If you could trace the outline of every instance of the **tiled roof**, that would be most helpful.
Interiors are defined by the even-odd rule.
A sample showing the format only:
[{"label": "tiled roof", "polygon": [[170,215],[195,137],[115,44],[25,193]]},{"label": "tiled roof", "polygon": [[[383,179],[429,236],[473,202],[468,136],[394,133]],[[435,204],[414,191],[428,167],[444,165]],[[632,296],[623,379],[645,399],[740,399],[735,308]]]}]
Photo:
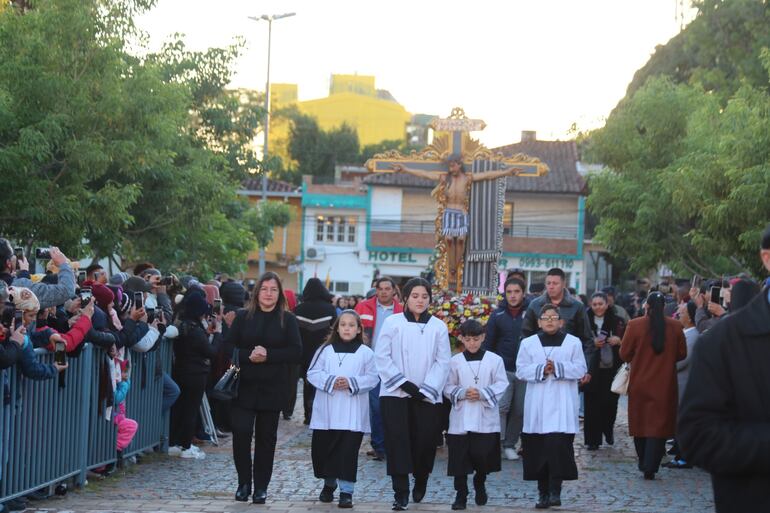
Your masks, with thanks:
[{"label": "tiled roof", "polygon": [[[300,192],[301,188],[290,183],[278,180],[268,179],[267,183],[268,187],[267,188],[268,192],[287,193],[293,193]],[[262,181],[261,177],[247,178],[242,183],[243,190],[254,192],[262,192]]]},{"label": "tiled roof", "polygon": [[[507,177],[507,191],[513,192],[563,193],[576,194],[582,193],[585,186],[584,180],[577,171],[578,154],[576,144],[572,141],[530,141],[517,143],[493,149],[495,153],[499,152],[506,156],[510,156],[521,153],[538,158],[549,166],[550,171],[546,176],[534,178],[528,177]],[[435,182],[400,173],[376,173],[368,176],[363,180],[366,184],[425,188],[435,186]]]}]

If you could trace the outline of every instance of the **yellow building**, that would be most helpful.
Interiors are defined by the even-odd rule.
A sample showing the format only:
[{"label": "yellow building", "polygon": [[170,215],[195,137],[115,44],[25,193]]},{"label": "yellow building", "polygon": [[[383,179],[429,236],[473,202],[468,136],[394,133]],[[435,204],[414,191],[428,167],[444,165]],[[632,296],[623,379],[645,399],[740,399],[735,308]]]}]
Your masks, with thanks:
[{"label": "yellow building", "polygon": [[406,127],[412,117],[386,90],[377,90],[375,86],[375,77],[359,75],[332,75],[329,96],[325,98],[303,101],[298,101],[298,89],[296,84],[271,84],[271,109],[275,114],[271,121],[269,141],[272,153],[280,155],[285,162],[289,162],[288,153],[289,122],[280,115],[280,110],[287,107],[295,106],[301,113],[312,116],[317,120],[320,128],[327,130],[339,127],[344,123],[356,129],[361,147],[387,140],[403,140],[406,134]]}]

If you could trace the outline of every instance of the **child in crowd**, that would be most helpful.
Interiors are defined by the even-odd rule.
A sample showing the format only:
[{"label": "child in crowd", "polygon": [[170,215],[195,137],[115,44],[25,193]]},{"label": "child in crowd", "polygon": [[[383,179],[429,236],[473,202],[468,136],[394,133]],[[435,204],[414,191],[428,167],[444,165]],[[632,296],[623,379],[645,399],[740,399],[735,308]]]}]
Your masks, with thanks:
[{"label": "child in crowd", "polygon": [[539,499],[535,508],[542,509],[561,505],[561,489],[563,480],[576,480],[578,476],[573,447],[574,437],[579,429],[579,416],[578,381],[587,373],[587,367],[580,339],[561,330],[563,324],[558,307],[549,303],[541,308],[538,323],[540,329],[537,333],[522,340],[516,363],[516,377],[527,382],[524,410],[524,421],[522,437],[524,480],[538,480]]},{"label": "child in crowd", "polygon": [[120,370],[120,379],[115,386],[114,398],[115,412],[114,421],[117,427],[117,450],[120,455],[129,446],[138,428],[138,423],[134,420],[126,417],[126,412],[125,401],[131,385],[130,378],[130,362],[127,360],[120,360],[116,358],[115,363],[116,368]]},{"label": "child in crowd", "polygon": [[454,476],[455,499],[452,510],[466,510],[468,492],[467,475],[475,471],[473,480],[476,505],[484,505],[488,502],[485,484],[487,474],[501,470],[500,445],[500,418],[498,402],[508,387],[508,381],[503,360],[499,355],[480,349],[485,337],[485,328],[478,321],[468,320],[460,326],[460,338],[465,350],[451,358],[448,380],[443,392],[452,403],[447,440],[449,452],[448,465],[448,475]]},{"label": "child in crowd", "polygon": [[344,310],[335,322],[328,340],[317,350],[307,372],[308,381],[317,389],[313,404],[310,427],[313,431],[311,453],[315,476],[324,480],[324,485],[319,497],[320,502],[330,503],[334,500],[333,492],[339,484],[340,492],[338,507],[343,508],[353,508],[352,497],[357,474],[358,454],[364,433],[370,433],[368,392],[378,384],[379,380],[376,370],[373,351],[363,343],[363,326],[359,316],[354,310]]}]

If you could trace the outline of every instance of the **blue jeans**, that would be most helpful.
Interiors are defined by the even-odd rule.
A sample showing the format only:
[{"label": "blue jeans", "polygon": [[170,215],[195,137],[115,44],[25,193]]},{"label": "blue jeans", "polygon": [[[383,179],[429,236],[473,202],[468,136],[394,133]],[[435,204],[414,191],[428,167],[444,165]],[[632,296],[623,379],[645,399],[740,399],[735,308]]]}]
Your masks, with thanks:
[{"label": "blue jeans", "polygon": [[379,454],[385,454],[384,432],[380,410],[380,401],[379,394],[381,385],[379,384],[369,392],[369,409],[371,429],[371,445],[375,452]]},{"label": "blue jeans", "polygon": [[166,414],[171,407],[176,401],[180,394],[180,388],[167,373],[163,373],[163,396],[162,413]]},{"label": "blue jeans", "polygon": [[337,485],[339,485],[340,492],[344,493],[353,494],[355,482],[346,481],[341,479],[330,478],[326,478],[324,482],[325,485],[331,488],[336,488]]}]

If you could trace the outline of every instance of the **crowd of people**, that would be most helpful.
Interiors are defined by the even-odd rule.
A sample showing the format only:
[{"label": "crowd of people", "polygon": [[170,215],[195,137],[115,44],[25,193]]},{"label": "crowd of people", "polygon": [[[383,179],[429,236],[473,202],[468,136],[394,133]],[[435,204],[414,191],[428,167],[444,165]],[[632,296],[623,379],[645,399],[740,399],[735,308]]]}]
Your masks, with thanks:
[{"label": "crowd of people", "polygon": [[[643,479],[655,479],[670,440],[672,459],[663,465],[679,470],[699,465],[713,473],[717,511],[737,511],[736,504],[769,506],[762,486],[768,483],[768,420],[764,401],[770,382],[761,367],[770,333],[770,293],[746,277],[691,282],[677,287],[661,286],[635,294],[642,302],[616,303],[616,289],[609,287],[582,298],[569,289],[562,269],[549,269],[540,294],[533,294],[520,269],[509,272],[498,304],[485,326],[474,320],[464,322],[454,355],[446,323],[431,315],[432,289],[430,282],[414,277],[400,289],[392,278],[378,277],[366,299],[334,298],[318,278],[309,279],[299,297],[284,288],[279,276],[269,271],[247,287],[225,276],[203,283],[191,276],[164,275],[150,263],[137,264],[131,275],[121,272],[109,275],[97,264],[77,273],[59,249],[52,247],[46,276],[31,276],[27,260],[0,238],[0,299],[3,315],[0,369],[18,365],[20,379],[49,380],[67,368],[66,357],[49,366],[38,361],[33,349],[44,348],[75,357],[86,341],[102,352],[104,417],[117,425],[117,454],[128,447],[139,426],[124,405],[131,388],[131,354],[156,350],[161,339],[173,342],[174,361],[172,375],[164,375],[164,411],[171,410],[170,454],[192,459],[206,458],[198,443],[207,439],[199,412],[204,396],[232,365],[238,368],[237,395],[231,400],[210,401],[217,436],[232,434],[233,457],[238,479],[235,500],[264,504],[272,473],[280,417],[291,418],[302,379],[304,423],[313,431],[311,453],[314,475],[321,480],[319,501],[332,502],[339,488],[338,507],[352,508],[359,452],[365,434],[370,433],[371,459],[384,462],[394,490],[393,510],[399,511],[424,498],[438,446],[448,446],[447,474],[454,478],[453,510],[465,510],[470,493],[467,476],[472,475],[474,502],[481,506],[487,503],[486,476],[501,469],[501,459],[523,459],[524,481],[537,481],[538,510],[561,505],[562,482],[579,478],[573,445],[581,430],[586,451],[614,444],[618,398],[612,386],[624,363],[630,364],[627,389],[629,426]],[[762,262],[770,272],[770,227],[760,243]],[[23,500],[4,504],[19,510]]]}]

